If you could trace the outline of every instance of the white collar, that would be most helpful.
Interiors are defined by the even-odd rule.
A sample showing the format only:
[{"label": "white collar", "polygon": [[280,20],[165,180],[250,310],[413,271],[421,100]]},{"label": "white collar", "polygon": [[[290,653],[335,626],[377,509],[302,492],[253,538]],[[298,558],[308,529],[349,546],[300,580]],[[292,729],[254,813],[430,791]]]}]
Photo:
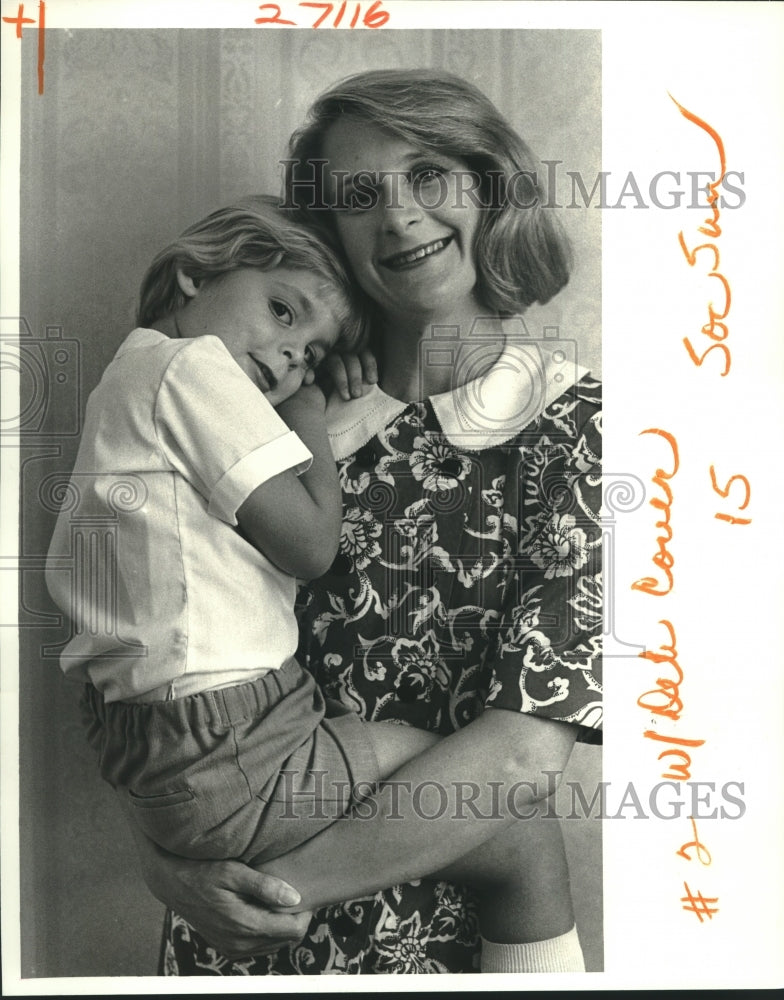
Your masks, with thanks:
[{"label": "white collar", "polygon": [[[588,370],[576,364],[573,355],[573,343],[555,338],[532,338],[520,317],[505,322],[507,340],[501,355],[484,374],[452,390],[428,397],[445,436],[455,445],[466,450],[477,451],[502,444],[513,437],[586,374]],[[326,412],[327,425],[334,455],[337,460],[353,454],[410,405],[386,394],[377,385],[361,398],[346,402],[335,394],[329,400]]]}]

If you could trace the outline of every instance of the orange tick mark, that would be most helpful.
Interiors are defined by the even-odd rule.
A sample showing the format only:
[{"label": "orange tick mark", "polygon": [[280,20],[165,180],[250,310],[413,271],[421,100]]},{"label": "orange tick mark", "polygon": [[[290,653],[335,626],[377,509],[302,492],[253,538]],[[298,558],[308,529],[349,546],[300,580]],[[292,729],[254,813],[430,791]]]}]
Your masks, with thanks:
[{"label": "orange tick mark", "polygon": [[[37,66],[38,90],[39,95],[43,94],[44,88],[45,30],[45,2],[41,1],[39,5]],[[16,25],[16,37],[21,40],[23,36],[23,25],[37,24],[35,19],[24,17],[24,4],[19,4],[17,17],[2,16],[3,22]]]}]

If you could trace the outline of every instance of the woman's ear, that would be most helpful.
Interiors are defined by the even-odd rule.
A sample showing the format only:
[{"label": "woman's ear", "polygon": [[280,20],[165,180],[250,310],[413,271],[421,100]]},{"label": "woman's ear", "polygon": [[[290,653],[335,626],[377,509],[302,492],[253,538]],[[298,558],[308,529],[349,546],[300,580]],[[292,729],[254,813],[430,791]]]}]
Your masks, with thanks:
[{"label": "woman's ear", "polygon": [[177,280],[180,289],[187,298],[194,298],[198,292],[198,286],[190,276],[184,273],[182,269],[178,268],[176,272]]}]

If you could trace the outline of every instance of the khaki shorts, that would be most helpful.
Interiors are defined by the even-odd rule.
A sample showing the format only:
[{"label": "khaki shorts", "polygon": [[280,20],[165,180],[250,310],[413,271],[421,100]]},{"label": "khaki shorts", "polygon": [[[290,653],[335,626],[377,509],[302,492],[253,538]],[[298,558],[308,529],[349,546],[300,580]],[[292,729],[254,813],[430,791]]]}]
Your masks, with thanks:
[{"label": "khaki shorts", "polygon": [[95,687],[86,685],[83,702],[89,741],[99,753],[101,774],[126,800],[142,831],[164,849],[189,858],[261,861],[280,856],[339,819],[353,803],[368,795],[380,777],[373,747],[362,721],[352,712],[326,717],[325,702],[311,675],[294,660],[252,682],[166,701],[105,703]]}]

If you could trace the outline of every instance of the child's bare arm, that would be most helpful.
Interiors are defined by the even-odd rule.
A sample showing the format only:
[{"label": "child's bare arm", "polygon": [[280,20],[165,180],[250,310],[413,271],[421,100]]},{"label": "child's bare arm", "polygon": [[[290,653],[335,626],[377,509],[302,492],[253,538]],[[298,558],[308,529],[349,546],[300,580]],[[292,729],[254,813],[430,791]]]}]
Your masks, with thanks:
[{"label": "child's bare arm", "polygon": [[315,385],[303,385],[294,396],[280,404],[278,411],[283,420],[294,430],[313,455],[312,465],[300,477],[291,469],[272,477],[254,490],[237,511],[238,524],[249,541],[282,570],[303,579],[312,579],[325,573],[335,557],[340,532],[341,502],[336,467],[328,439],[324,417],[325,401],[322,391]]}]

